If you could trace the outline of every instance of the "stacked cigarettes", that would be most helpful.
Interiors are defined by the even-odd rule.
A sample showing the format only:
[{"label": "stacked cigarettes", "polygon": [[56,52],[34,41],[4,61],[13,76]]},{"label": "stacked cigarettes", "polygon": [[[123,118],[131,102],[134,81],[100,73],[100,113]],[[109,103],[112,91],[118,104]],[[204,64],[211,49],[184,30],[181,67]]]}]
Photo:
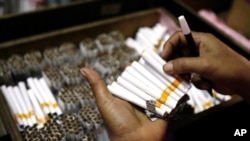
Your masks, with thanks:
[{"label": "stacked cigarettes", "polygon": [[53,91],[57,91],[61,89],[64,85],[64,80],[60,73],[57,72],[59,72],[57,67],[55,66],[49,65],[43,70],[42,75],[43,79],[44,78],[46,82]]},{"label": "stacked cigarettes", "polygon": [[12,74],[13,74],[16,81],[21,81],[25,80],[29,75],[30,77],[30,73],[27,65],[22,56],[15,54],[12,55],[12,56],[8,58],[7,63],[8,66],[11,70]]},{"label": "stacked cigarettes", "polygon": [[108,34],[104,33],[103,33],[99,35],[98,35],[95,40],[95,42],[101,54],[102,53],[108,53],[108,54],[112,53],[113,48],[115,47],[114,43],[112,39]]},{"label": "stacked cigarettes", "polygon": [[72,89],[64,87],[65,88],[61,88],[58,95],[58,102],[60,106],[64,113],[77,113],[78,110],[79,112],[80,106],[80,102],[78,98],[75,94],[75,93]]},{"label": "stacked cigarettes", "polygon": [[67,85],[71,86],[74,85],[79,84],[83,81],[83,77],[81,77],[81,74],[79,72],[80,68],[79,68],[75,65],[73,65],[69,63],[65,63],[60,67],[59,71],[60,73]]},{"label": "stacked cigarettes", "polygon": [[32,76],[40,76],[42,71],[45,67],[46,64],[41,53],[42,52],[36,51],[31,51],[33,52],[29,52],[24,55],[24,60],[26,63],[27,64]]},{"label": "stacked cigarettes", "polygon": [[61,53],[57,47],[52,47],[54,48],[49,48],[44,50],[43,54],[44,58],[47,63],[47,64],[57,66],[59,66],[64,63],[65,59],[64,55]]},{"label": "stacked cigarettes", "polygon": [[33,128],[28,128],[28,129],[23,131],[22,134],[21,134],[24,141],[35,141],[33,140],[38,141],[43,141],[43,137],[41,133],[41,130],[35,127],[31,127]]},{"label": "stacked cigarettes", "polygon": [[156,23],[152,28],[150,27],[140,27],[136,33],[136,34],[135,38],[130,38],[132,37],[127,38],[125,42],[126,45],[135,49],[136,49],[139,54],[141,54],[142,53],[144,49],[152,49],[159,53],[162,51],[164,43],[169,38],[171,34],[168,31],[168,27],[159,23]]},{"label": "stacked cigarettes", "polygon": [[85,134],[81,137],[80,138],[78,141],[97,141],[97,139],[96,135],[90,132],[89,132]]},{"label": "stacked cigarettes", "polygon": [[85,39],[81,40],[79,44],[81,53],[83,57],[84,58],[89,60],[90,61],[96,57],[97,57],[97,56],[99,53],[99,51],[95,42],[92,38],[83,38]]},{"label": "stacked cigarettes", "polygon": [[82,107],[87,106],[91,106],[95,105],[95,99],[92,91],[89,85],[85,84],[87,85],[82,85],[84,84],[75,86],[73,90],[78,98],[80,102],[81,106]]},{"label": "stacked cigarettes", "polygon": [[79,113],[78,113],[81,120],[82,124],[85,130],[86,129],[88,131],[93,131],[97,130],[101,128],[103,124],[103,121],[99,112],[96,106],[85,106],[80,109]]},{"label": "stacked cigarettes", "polygon": [[62,118],[62,122],[65,133],[66,139],[68,141],[76,141],[80,139],[84,134],[84,130],[82,126],[81,122],[77,114],[75,113],[69,113],[71,114],[67,114]]},{"label": "stacked cigarettes", "polygon": [[123,45],[124,45],[125,41],[125,37],[124,36],[120,31],[116,30],[112,31],[109,33],[109,35],[113,41],[115,46],[115,47],[119,47]]},{"label": "stacked cigarettes", "polygon": [[135,60],[138,60],[139,56],[139,55],[136,51],[136,50],[125,45],[123,45],[121,46],[114,49],[113,50],[112,55],[117,61],[118,59],[119,64],[119,68],[123,70],[128,64]]},{"label": "stacked cigarettes", "polygon": [[122,74],[118,77],[116,81],[107,86],[110,92],[119,97],[132,103],[157,115],[161,117],[165,117],[170,116],[173,111],[177,109],[178,105],[184,102],[188,99],[187,93],[191,86],[183,80],[177,76],[168,75],[164,73],[162,67],[165,62],[162,58],[151,49],[148,49],[143,52],[139,61],[133,61],[131,65],[126,68]]},{"label": "stacked cigarettes", "polygon": [[36,126],[38,125],[38,128],[43,127],[44,124],[50,119],[49,116],[53,117],[54,116],[58,116],[62,115],[62,112],[57,102],[49,88],[44,79],[40,78],[41,79],[33,78],[28,78],[27,80],[27,84],[30,88],[27,88],[25,82],[21,82],[21,81],[15,86],[8,86],[6,87],[5,85],[1,86],[1,89],[5,98],[6,98],[8,105],[9,106],[14,117],[17,122],[18,127],[22,127],[19,129],[22,130],[26,128]]},{"label": "stacked cigarettes", "polygon": [[108,54],[107,55],[103,55],[97,58],[97,59],[94,65],[96,69],[104,79],[111,73],[112,73],[116,71],[120,68],[119,62],[112,56]]},{"label": "stacked cigarettes", "polygon": [[66,61],[68,61],[70,63],[74,63],[81,58],[81,56],[80,52],[78,48],[74,43],[70,42],[66,42],[62,43],[59,47],[59,50],[64,57]]},{"label": "stacked cigarettes", "polygon": [[[30,96],[31,97],[35,97],[32,99],[37,99],[35,103],[35,100],[32,100],[32,102],[35,106],[35,104],[37,102],[42,110],[44,114],[44,116],[51,116],[51,117],[55,116],[59,116],[63,113],[62,112],[52,92],[51,91],[43,78],[37,79],[39,78],[28,78],[27,81],[27,83],[30,89],[28,92]],[[39,108],[34,108],[37,109]]]},{"label": "stacked cigarettes", "polygon": [[194,113],[199,113],[212,107],[230,99],[231,97],[232,96],[225,95],[218,93],[217,92],[213,90],[213,95],[209,94],[207,91],[198,89],[194,86],[193,85],[191,89],[190,89],[188,94],[190,98],[187,102],[188,103],[193,107],[194,111]]},{"label": "stacked cigarettes", "polygon": [[52,119],[50,120],[46,123],[42,129],[40,129],[40,133],[42,134],[43,140],[48,141],[66,141],[66,138],[65,133],[63,129],[61,121],[56,119]]},{"label": "stacked cigarettes", "polygon": [[4,60],[0,60],[0,85],[4,85],[5,84],[9,85],[13,83],[12,76],[11,77],[11,72]]}]

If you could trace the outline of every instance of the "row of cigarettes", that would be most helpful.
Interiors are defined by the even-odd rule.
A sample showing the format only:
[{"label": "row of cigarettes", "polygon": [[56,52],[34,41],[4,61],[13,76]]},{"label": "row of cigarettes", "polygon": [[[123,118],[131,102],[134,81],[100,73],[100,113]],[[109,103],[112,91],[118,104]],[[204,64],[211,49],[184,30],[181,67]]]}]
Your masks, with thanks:
[{"label": "row of cigarettes", "polygon": [[[30,51],[23,55],[13,54],[5,60],[0,60],[1,65],[0,68],[0,79],[1,77],[0,85],[11,85],[17,82],[21,81],[25,81],[29,76],[35,77],[39,77],[43,76],[53,89],[58,90],[64,85],[73,85],[81,83],[83,81],[80,75],[79,71],[79,67],[84,67],[88,66],[93,68],[100,72],[104,79],[111,74],[127,65],[130,61],[135,59],[139,56],[136,51],[132,48],[127,47],[125,44],[125,38],[123,34],[116,30],[109,33],[103,33],[99,35],[95,38],[85,38],[78,43],[78,45],[72,42],[64,42],[58,46],[47,48],[42,52],[38,51]],[[57,69],[57,71],[51,70],[52,66]],[[60,72],[60,74],[56,74],[56,72]],[[52,81],[55,80],[55,83]]]},{"label": "row of cigarettes", "polygon": [[22,136],[25,141],[34,140],[43,140],[48,141],[52,140],[59,141],[79,141],[77,140],[89,141],[93,140],[94,141],[108,141],[109,139],[107,135],[106,130],[103,125],[103,122],[99,112],[96,106],[84,106],[86,107],[82,107],[79,113],[71,113],[65,114],[60,118],[55,119],[51,119],[47,122],[44,124],[43,128],[37,129],[39,128],[34,127],[26,129],[27,130],[22,131]]},{"label": "row of cigarettes", "polygon": [[92,92],[88,86],[83,84],[84,85],[78,85],[72,88],[65,87],[60,89],[57,99],[58,99],[58,102],[64,114],[65,113],[77,113],[80,109],[81,107],[88,106],[92,105],[91,106],[95,105],[95,99],[93,94],[92,93]]},{"label": "row of cigarettes", "polygon": [[199,113],[210,108],[219,104],[223,102],[227,101],[231,99],[231,96],[227,95],[224,95],[217,92],[213,90],[212,93],[212,95],[207,92],[208,91],[198,89],[194,86],[191,86],[193,87],[189,90],[188,94],[190,98],[187,102],[189,104],[193,107],[194,111],[194,113]]},{"label": "row of cigarettes", "polygon": [[[130,37],[126,39],[125,44],[130,47],[134,48],[140,54],[144,53],[145,50],[149,49],[153,50],[158,53],[156,54],[161,54],[163,47],[164,44],[168,39],[173,31],[170,33],[168,29],[165,25],[158,23],[151,28],[152,27],[141,27],[137,32],[135,38]],[[194,111],[194,113],[198,113],[221,103],[230,99],[230,96],[225,95],[217,93],[218,92],[213,91],[213,96],[206,91],[200,90],[195,87],[195,86],[191,85],[191,89],[187,93],[190,98],[187,102],[193,107]],[[157,78],[160,79],[162,78]]]},{"label": "row of cigarettes", "polygon": [[29,88],[26,87],[26,83],[24,82],[20,82],[15,86],[8,86],[2,85],[1,88],[3,94],[19,127],[20,127],[20,130],[24,129],[27,127],[32,127],[38,125],[42,127],[50,118],[50,117],[62,115],[62,111],[59,106],[53,94],[43,78],[37,79],[39,78],[28,78],[27,80],[27,84]]},{"label": "row of cigarettes", "polygon": [[167,31],[169,31],[167,26],[160,23],[156,23],[153,27],[140,27],[136,33],[135,38],[130,37],[125,40],[125,44],[128,46],[133,48],[140,54],[146,49],[152,49],[158,53],[159,53],[162,51],[165,41],[170,37],[171,33]]},{"label": "row of cigarettes", "polygon": [[117,79],[117,80],[111,83],[108,87],[111,93],[138,106],[151,112],[156,114],[161,117],[169,117],[173,111],[177,108],[179,104],[185,102],[188,98],[186,94],[191,86],[179,77],[175,76],[168,75],[164,73],[162,67],[165,62],[160,56],[151,49],[147,49],[142,52],[141,57],[138,61],[133,61],[130,66],[125,69]]}]

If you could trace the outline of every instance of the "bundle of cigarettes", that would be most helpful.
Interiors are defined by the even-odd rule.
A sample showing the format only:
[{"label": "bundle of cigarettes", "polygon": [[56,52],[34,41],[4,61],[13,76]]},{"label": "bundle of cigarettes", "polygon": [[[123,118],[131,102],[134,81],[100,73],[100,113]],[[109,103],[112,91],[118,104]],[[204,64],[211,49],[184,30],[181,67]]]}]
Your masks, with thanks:
[{"label": "bundle of cigarettes", "polygon": [[4,85],[5,84],[9,85],[13,83],[12,78],[11,72],[4,60],[0,60],[0,85]]},{"label": "bundle of cigarettes", "polygon": [[2,92],[8,103],[14,118],[17,122],[17,124],[20,130],[36,126],[41,127],[51,118],[56,117],[62,115],[62,112],[54,96],[50,90],[44,79],[30,78],[27,79],[27,85],[29,86],[29,90],[26,86],[25,82],[20,82],[15,86],[8,86],[2,85],[1,88]]},{"label": "bundle of cigarettes", "polygon": [[89,85],[85,84],[81,84],[83,85],[78,85],[73,88],[73,90],[80,101],[81,107],[88,106],[94,106],[95,104],[95,99],[92,91]]},{"label": "bundle of cigarettes", "polygon": [[99,51],[95,42],[92,38],[84,38],[84,39],[80,41],[79,45],[80,47],[80,51],[84,59],[87,59],[90,63],[99,53]]},{"label": "bundle of cigarettes", "polygon": [[65,84],[64,79],[61,75],[62,74],[58,73],[58,67],[52,65],[48,65],[42,72],[42,76],[43,78],[51,89],[53,91],[59,91],[64,85]]},{"label": "bundle of cigarettes", "polygon": [[93,131],[97,130],[102,127],[103,123],[103,121],[98,110],[96,106],[86,106],[82,107],[79,111],[79,116],[81,120],[82,124],[85,130],[86,129],[89,133],[89,131]]},{"label": "bundle of cigarettes", "polygon": [[41,53],[42,52],[36,51],[32,51],[27,53],[24,55],[24,60],[28,66],[30,73],[31,71],[31,76],[36,77],[42,76],[41,75],[41,73],[43,69],[44,69],[46,64]]},{"label": "bundle of cigarettes", "polygon": [[79,69],[76,65],[69,63],[64,63],[64,65],[63,63],[59,69],[59,71],[64,80],[65,83],[69,86],[73,86],[81,83],[82,81],[83,83],[83,76],[82,78],[79,72],[80,68]]},{"label": "bundle of cigarettes", "polygon": [[65,56],[59,51],[58,47],[51,47],[53,48],[48,48],[43,51],[43,55],[45,60],[47,64],[57,66],[59,66],[64,63],[65,59]]},{"label": "bundle of cigarettes", "polygon": [[8,58],[7,63],[7,64],[11,71],[16,82],[17,81],[24,81],[29,75],[30,77],[30,72],[28,68],[28,66],[21,55],[13,54],[14,55],[10,55],[12,56]]},{"label": "bundle of cigarettes", "polygon": [[66,114],[62,119],[62,122],[63,128],[65,132],[66,140],[69,141],[76,141],[80,139],[84,136],[84,130],[80,120],[77,114],[75,113],[68,113],[70,114]]},{"label": "bundle of cigarettes", "polygon": [[66,42],[62,43],[59,47],[59,50],[62,55],[64,56],[65,60],[66,61],[70,63],[74,63],[78,60],[81,59],[81,55],[79,49],[74,43],[70,42]]},{"label": "bundle of cigarettes", "polygon": [[60,89],[58,96],[58,102],[60,106],[63,111],[63,113],[77,113],[79,110],[81,106],[80,104],[80,100],[78,98],[75,94],[75,93],[72,89],[65,87],[64,87]]},{"label": "bundle of cigarettes", "polygon": [[[194,111],[195,114],[199,113],[208,109],[225,101],[227,101],[231,99],[231,96],[227,95],[224,95],[219,93],[214,90],[212,90],[212,95],[205,90],[201,90],[197,88],[194,86],[192,86],[188,93],[190,99],[186,102],[193,107]],[[193,85],[192,83],[191,85]]]},{"label": "bundle of cigarettes", "polygon": [[107,86],[111,93],[140,107],[154,113],[160,117],[170,117],[173,112],[177,109],[178,105],[188,100],[187,93],[191,86],[179,77],[177,76],[172,76],[168,75],[163,72],[162,67],[165,62],[162,58],[151,49],[147,49],[141,54],[141,58],[137,61],[133,61],[131,65],[127,67],[117,79],[116,81]]}]

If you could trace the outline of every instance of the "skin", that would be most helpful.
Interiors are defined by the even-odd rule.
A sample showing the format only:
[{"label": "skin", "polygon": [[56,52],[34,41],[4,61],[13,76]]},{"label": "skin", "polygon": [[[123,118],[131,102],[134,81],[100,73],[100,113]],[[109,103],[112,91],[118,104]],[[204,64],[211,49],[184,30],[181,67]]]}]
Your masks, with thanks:
[{"label": "skin", "polygon": [[[195,57],[189,57],[191,56],[188,49],[187,44],[182,32],[177,32],[164,44],[164,49],[161,56],[168,61],[163,67],[164,71],[169,74],[176,74],[181,75],[187,79],[191,79],[191,82],[203,89],[208,87],[205,86],[210,86],[218,92],[231,95],[238,94],[250,102],[248,91],[250,86],[250,75],[247,75],[250,68],[250,64],[248,60],[235,52],[226,45],[212,35],[207,33],[203,33],[193,32],[195,43],[199,52],[199,56]],[[160,119],[153,121],[149,120],[147,116],[136,107],[125,101],[110,94],[105,83],[97,72],[89,68],[82,68],[81,71],[82,75],[86,78],[90,85],[95,96],[98,107],[103,119],[111,141],[157,141],[164,140],[166,133],[168,124],[166,120]],[[195,73],[194,77],[189,76],[191,73]]]},{"label": "skin", "polygon": [[164,139],[166,133],[167,121],[160,119],[155,120],[157,121],[152,121],[148,119],[148,117],[137,108],[125,101],[110,94],[107,88],[105,83],[97,72],[91,69],[87,68],[82,68],[81,71],[82,75],[86,77],[91,87],[96,99],[97,105],[104,121],[106,127],[111,141],[154,141],[159,141]]},{"label": "skin", "polygon": [[[249,73],[250,67],[250,62],[245,58],[233,50],[210,33],[192,32],[197,49],[200,55],[196,57],[192,57],[186,52],[182,52],[179,50],[188,50],[187,43],[182,32],[177,32],[164,44],[164,49],[162,53],[163,58],[168,61],[163,67],[164,71],[169,74],[190,75],[191,72],[197,74],[206,80],[206,84],[208,81],[210,86],[218,92],[231,95],[237,94],[243,97],[246,101],[250,102],[250,97],[248,93],[250,85],[250,77]],[[203,89],[203,85],[198,84],[203,83],[200,79],[192,80],[192,81],[197,87]]]}]

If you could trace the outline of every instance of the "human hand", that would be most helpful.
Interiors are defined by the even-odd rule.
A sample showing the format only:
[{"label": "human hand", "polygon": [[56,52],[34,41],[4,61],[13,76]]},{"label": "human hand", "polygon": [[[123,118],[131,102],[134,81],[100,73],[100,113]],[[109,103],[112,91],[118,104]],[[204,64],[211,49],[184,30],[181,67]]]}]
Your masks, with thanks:
[{"label": "human hand", "polygon": [[105,127],[106,127],[111,141],[155,141],[164,140],[165,135],[167,127],[167,123],[165,120],[159,119],[155,121],[151,121],[146,115],[129,103],[125,101],[110,94],[107,88],[105,83],[97,72],[91,69],[87,68],[82,68],[81,71],[82,75],[86,77],[91,87],[96,99],[97,105],[104,121]]},{"label": "human hand", "polygon": [[[168,61],[164,66],[163,69],[166,73],[171,74],[185,74],[195,73],[200,75],[206,79],[210,81],[210,83],[215,90],[223,94],[239,94],[244,97],[250,102],[249,93],[248,95],[250,80],[250,73],[249,75],[250,65],[249,60],[240,55],[230,48],[225,44],[211,34],[207,33],[196,32],[192,32],[193,36],[199,55],[198,57],[190,57],[190,53],[188,52],[188,48],[187,43],[182,32],[178,31],[165,43],[163,52],[162,53],[162,57]],[[200,85],[195,85],[198,87]]]}]

